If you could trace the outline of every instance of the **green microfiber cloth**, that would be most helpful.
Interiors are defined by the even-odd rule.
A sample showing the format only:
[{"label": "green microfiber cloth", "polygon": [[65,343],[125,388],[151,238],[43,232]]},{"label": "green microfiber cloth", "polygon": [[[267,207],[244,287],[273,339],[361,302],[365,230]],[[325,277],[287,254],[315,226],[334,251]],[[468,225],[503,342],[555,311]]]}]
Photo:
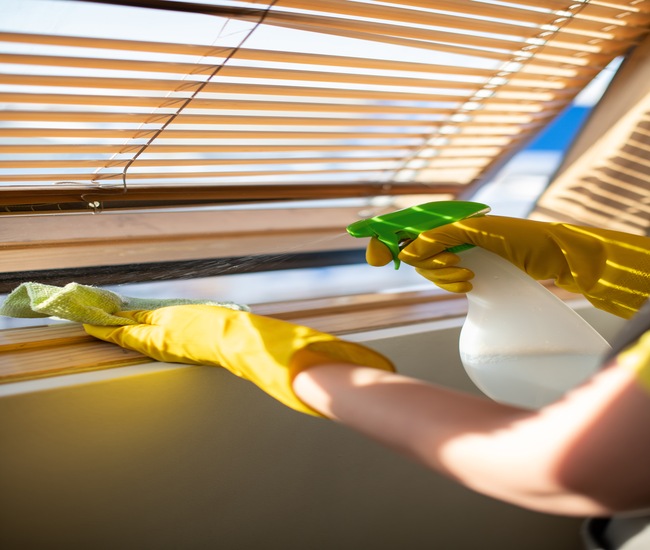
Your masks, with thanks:
[{"label": "green microfiber cloth", "polygon": [[249,311],[249,307],[229,302],[218,302],[203,300],[171,299],[147,299],[127,297],[104,289],[73,283],[60,287],[32,282],[25,282],[12,291],[0,307],[0,315],[11,317],[30,318],[52,317],[87,324],[105,326],[114,326],[136,324],[135,321],[117,316],[113,314],[119,311],[159,309],[166,306],[196,304],[216,305],[238,310]]}]

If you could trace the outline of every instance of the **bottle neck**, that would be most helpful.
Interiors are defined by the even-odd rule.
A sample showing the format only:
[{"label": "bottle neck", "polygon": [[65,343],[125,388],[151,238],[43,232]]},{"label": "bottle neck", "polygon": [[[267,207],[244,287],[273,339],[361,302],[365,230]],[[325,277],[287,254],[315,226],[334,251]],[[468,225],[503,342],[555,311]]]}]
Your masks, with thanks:
[{"label": "bottle neck", "polygon": [[513,284],[517,283],[525,288],[527,287],[545,289],[521,270],[506,260],[495,254],[479,247],[474,247],[460,253],[461,265],[471,270],[475,275],[472,281],[473,290],[468,294],[468,298],[481,297],[485,299],[493,295],[502,298],[512,297]]}]

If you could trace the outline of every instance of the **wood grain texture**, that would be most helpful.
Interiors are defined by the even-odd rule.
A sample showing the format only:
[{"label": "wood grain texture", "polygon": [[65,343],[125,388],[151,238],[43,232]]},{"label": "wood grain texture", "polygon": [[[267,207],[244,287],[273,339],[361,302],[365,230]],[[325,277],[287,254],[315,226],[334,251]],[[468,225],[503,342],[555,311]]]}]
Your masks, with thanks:
[{"label": "wood grain texture", "polygon": [[[378,293],[263,304],[253,306],[253,313],[272,317],[341,336],[356,332],[394,327],[464,316],[468,310],[465,296],[443,293],[433,289],[421,291],[399,292],[383,294]],[[0,383],[121,367],[148,362],[148,358],[140,354],[96,339],[85,333],[81,324],[70,323],[0,331]],[[547,285],[555,294],[564,299],[568,299],[577,295]]]}]

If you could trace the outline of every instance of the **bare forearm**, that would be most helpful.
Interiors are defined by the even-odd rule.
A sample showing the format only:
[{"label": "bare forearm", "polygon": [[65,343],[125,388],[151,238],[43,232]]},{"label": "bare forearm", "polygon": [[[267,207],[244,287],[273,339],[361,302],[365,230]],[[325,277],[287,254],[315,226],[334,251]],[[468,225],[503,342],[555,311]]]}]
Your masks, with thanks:
[{"label": "bare forearm", "polygon": [[[431,461],[428,451],[428,445],[445,441],[460,428],[460,424],[473,423],[473,429],[479,429],[476,419],[487,428],[491,417],[499,418],[511,414],[522,414],[519,410],[509,408],[490,401],[459,393],[414,379],[374,369],[343,364],[315,366],[299,374],[294,381],[294,389],[300,398],[326,416],[411,455],[427,463]],[[443,461],[436,461],[435,468],[444,468]]]},{"label": "bare forearm", "polygon": [[[541,413],[525,411],[394,374],[367,368],[348,365],[324,365],[313,367],[299,374],[294,381],[294,388],[299,398],[320,412],[482,493],[515,504],[540,511],[572,515],[589,515],[610,513],[609,507],[589,496],[588,491],[574,490],[562,478],[561,464],[571,432],[566,423],[562,404]],[[582,405],[575,405],[578,417]]]}]

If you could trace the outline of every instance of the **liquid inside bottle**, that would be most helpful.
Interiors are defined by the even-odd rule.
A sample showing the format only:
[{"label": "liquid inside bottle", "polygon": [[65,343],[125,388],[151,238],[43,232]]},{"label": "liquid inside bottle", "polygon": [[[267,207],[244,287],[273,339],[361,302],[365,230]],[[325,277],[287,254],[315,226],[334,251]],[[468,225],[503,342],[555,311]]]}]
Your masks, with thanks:
[{"label": "liquid inside bottle", "polygon": [[497,401],[528,408],[539,408],[558,399],[567,391],[585,381],[599,369],[601,357],[609,350],[609,345],[593,327],[561,300],[518,268],[497,255],[477,247],[461,253],[461,264],[474,272],[473,290],[468,293],[468,315],[461,331],[459,346],[461,360],[469,377],[483,393]]}]

